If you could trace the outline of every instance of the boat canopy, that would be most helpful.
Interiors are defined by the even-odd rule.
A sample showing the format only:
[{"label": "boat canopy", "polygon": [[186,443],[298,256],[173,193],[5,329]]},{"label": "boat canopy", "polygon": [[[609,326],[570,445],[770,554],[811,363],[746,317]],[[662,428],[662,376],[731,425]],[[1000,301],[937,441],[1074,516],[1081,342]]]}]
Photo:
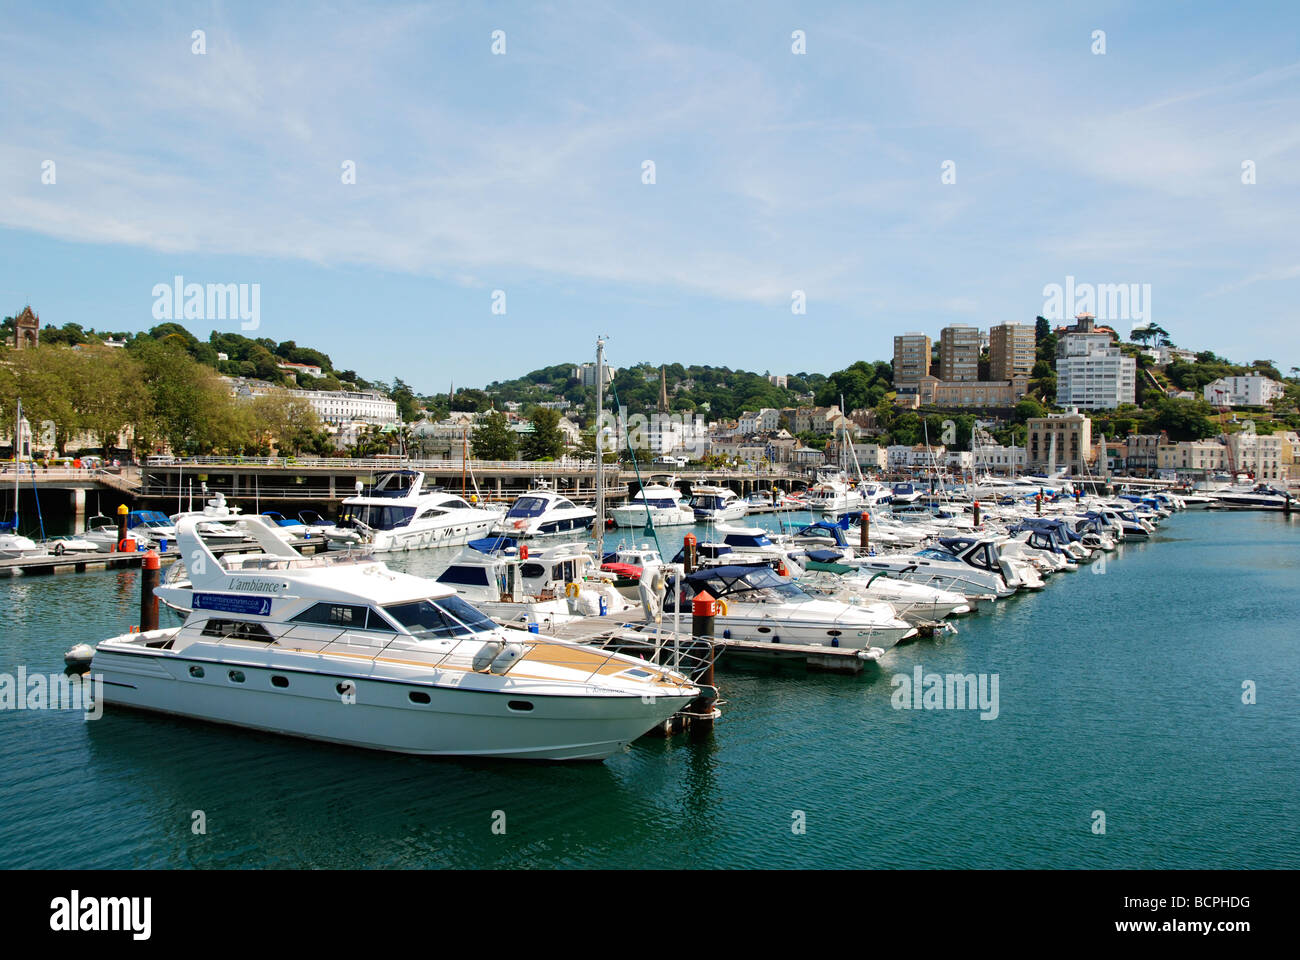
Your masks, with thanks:
[{"label": "boat canopy", "polygon": [[503,536],[482,538],[468,541],[468,547],[485,554],[493,554],[517,549],[517,542],[514,538]]},{"label": "boat canopy", "polygon": [[697,571],[686,576],[683,585],[685,590],[690,596],[706,590],[715,598],[735,597],[744,601],[770,599],[786,601],[806,599],[808,595],[786,577],[782,577],[768,566],[727,565]]},{"label": "boat canopy", "polygon": [[844,533],[844,528],[840,524],[827,521],[818,521],[799,528],[794,531],[793,536],[798,537],[814,537],[820,539],[827,539],[842,547],[849,545]]}]

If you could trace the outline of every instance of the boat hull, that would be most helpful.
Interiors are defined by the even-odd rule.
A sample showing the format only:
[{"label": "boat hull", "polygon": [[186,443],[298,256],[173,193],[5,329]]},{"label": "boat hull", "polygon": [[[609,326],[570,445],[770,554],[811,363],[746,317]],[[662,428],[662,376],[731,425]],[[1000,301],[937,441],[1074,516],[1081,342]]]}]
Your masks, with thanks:
[{"label": "boat hull", "polygon": [[[604,760],[682,709],[690,697],[560,696],[491,691],[455,689],[428,683],[375,679],[270,666],[100,651],[92,662],[92,672],[104,676],[103,699],[108,706],[133,708],[359,748],[419,755],[554,760]],[[337,685],[348,681],[355,685],[355,702],[346,702]],[[287,680],[287,688],[273,685],[272,676]],[[205,671],[200,679],[190,676],[191,666]],[[430,699],[428,704],[411,702],[412,694]],[[240,684],[229,680],[232,671],[245,677]],[[531,704],[527,711],[513,705]]]}]

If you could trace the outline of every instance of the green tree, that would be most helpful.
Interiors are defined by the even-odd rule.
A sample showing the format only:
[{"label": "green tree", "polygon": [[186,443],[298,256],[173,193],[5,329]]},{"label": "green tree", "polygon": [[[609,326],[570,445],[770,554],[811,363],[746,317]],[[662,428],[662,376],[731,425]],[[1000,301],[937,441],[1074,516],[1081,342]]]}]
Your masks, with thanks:
[{"label": "green tree", "polygon": [[482,420],[474,431],[471,443],[473,455],[476,459],[485,460],[511,461],[517,459],[518,451],[517,435],[511,429],[504,413],[494,410]]},{"label": "green tree", "polygon": [[531,460],[556,459],[563,454],[565,447],[564,435],[559,428],[561,414],[554,409],[539,407],[534,410],[532,417],[533,432],[523,436],[521,453],[524,459]]}]

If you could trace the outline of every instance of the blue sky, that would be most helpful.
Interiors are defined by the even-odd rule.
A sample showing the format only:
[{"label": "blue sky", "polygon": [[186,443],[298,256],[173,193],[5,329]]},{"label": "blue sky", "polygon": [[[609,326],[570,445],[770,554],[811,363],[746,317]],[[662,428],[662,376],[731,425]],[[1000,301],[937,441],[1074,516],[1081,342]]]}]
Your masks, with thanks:
[{"label": "blue sky", "polygon": [[[1120,4],[793,4],[697,3],[411,4],[4,4],[0,65],[0,312],[31,302],[45,321],[123,330],[151,327],[155,283],[260,283],[262,336],[314,346],[370,378],[400,377],[425,392],[513,377],[538,366],[590,358],[596,334],[608,334],[611,363],[690,361],[774,372],[833,371],[856,359],[889,358],[894,333],[960,323],[1033,322],[1050,283],[1151,284],[1151,316],[1182,346],[1300,365],[1300,59],[1300,5]],[[199,336],[239,323],[192,321]],[[506,291],[506,315],[491,314],[493,290]],[[807,314],[791,314],[792,291],[805,291]],[[492,55],[492,31],[505,31],[506,54]],[[792,53],[792,31],[806,32],[806,54]],[[192,53],[193,30],[205,30],[206,54]],[[343,162],[356,162],[356,184],[341,183]],[[55,161],[55,184],[41,183],[44,161]],[[642,183],[643,161],[655,161],[655,184]],[[1093,54],[1093,31],[1105,31],[1105,54]],[[1242,184],[1242,162],[1254,163],[1256,183]],[[941,182],[944,161],[955,164],[955,183]]]}]

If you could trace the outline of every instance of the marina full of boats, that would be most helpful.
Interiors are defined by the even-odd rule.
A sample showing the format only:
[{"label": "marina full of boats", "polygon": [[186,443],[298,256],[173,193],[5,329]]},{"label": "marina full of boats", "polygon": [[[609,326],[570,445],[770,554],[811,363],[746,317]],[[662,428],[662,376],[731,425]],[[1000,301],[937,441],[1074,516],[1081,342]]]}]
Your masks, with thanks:
[{"label": "marina full of boats", "polygon": [[[650,478],[639,501],[614,510],[640,511],[640,541],[625,538],[609,549],[596,514],[541,486],[526,493],[508,510],[480,508],[460,497],[426,489],[419,471],[395,471],[346,501],[337,526],[317,516],[242,515],[215,496],[202,508],[170,517],[141,514],[133,528],[137,536],[176,541],[180,559],[150,592],[184,619],[177,627],[145,622],[138,631],[110,638],[73,658],[103,677],[105,703],[361,747],[418,754],[600,761],[642,735],[683,721],[707,729],[721,714],[714,664],[734,659],[800,660],[808,669],[883,670],[896,646],[957,629],[955,623],[985,606],[1042,590],[1133,540],[1147,540],[1164,521],[1193,505],[1170,492],[1088,495],[1064,486],[949,489],[937,498],[883,484],[825,486],[812,506],[764,518],[770,526],[743,525],[739,499],[703,483],[683,498],[670,477]],[[437,577],[420,577],[388,568],[383,555],[427,546],[459,546]],[[660,553],[657,528],[665,516],[668,526],[693,525],[671,561]],[[327,537],[336,549],[313,557],[299,553],[298,540],[308,532]],[[217,552],[228,537],[244,545]]]}]

